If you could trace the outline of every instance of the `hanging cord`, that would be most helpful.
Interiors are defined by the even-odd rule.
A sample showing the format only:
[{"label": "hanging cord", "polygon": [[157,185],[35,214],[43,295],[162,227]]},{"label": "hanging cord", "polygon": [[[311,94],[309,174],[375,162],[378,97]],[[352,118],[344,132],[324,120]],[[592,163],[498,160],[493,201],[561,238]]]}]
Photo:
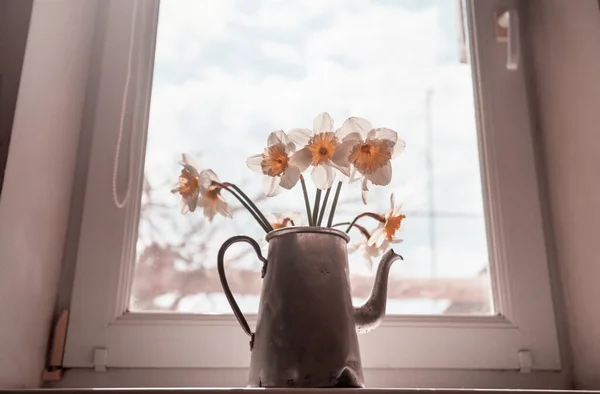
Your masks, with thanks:
[{"label": "hanging cord", "polygon": [[[113,200],[117,208],[122,208],[126,206],[130,195],[130,181],[131,177],[129,173],[128,175],[126,191],[122,201],[120,201],[117,191],[117,180],[119,168],[119,160],[127,105],[127,101],[131,77],[131,72],[133,52],[136,22],[137,22],[137,12],[138,0],[134,0],[130,31],[128,57],[125,83],[122,101],[118,137],[113,169],[112,188]],[[131,171],[131,164],[129,167],[129,171]],[[131,143],[130,145],[130,152],[131,150]]]}]

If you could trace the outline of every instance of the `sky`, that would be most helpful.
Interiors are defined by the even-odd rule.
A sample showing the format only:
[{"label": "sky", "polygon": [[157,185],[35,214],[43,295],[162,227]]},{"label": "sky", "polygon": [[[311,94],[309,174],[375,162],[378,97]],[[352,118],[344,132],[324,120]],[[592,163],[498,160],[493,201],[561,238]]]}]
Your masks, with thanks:
[{"label": "sky", "polygon": [[[242,185],[249,196],[261,193],[261,175],[252,172],[244,165],[247,157],[262,152],[269,132],[302,127],[311,128],[314,117],[321,112],[330,112],[338,128],[348,116],[363,116],[375,126],[393,128],[407,144],[405,153],[393,161],[393,179],[388,187],[372,187],[368,207],[362,206],[358,183],[342,188],[342,199],[355,201],[341,206],[335,221],[345,221],[366,210],[383,213],[388,210],[390,192],[403,202],[407,215],[400,234],[405,241],[395,248],[406,260],[393,268],[392,275],[403,277],[468,277],[477,275],[487,264],[488,258],[483,210],[471,66],[459,61],[457,0],[161,0],[145,171],[150,182],[156,189],[154,198],[173,206],[173,217],[184,226],[187,220],[203,220],[201,213],[179,217],[178,199],[169,193],[169,186],[176,181],[181,152],[195,156],[200,168],[211,168],[224,180]],[[210,267],[216,265],[216,251],[223,240],[240,232],[261,239],[260,229],[242,212],[232,220],[216,218],[219,230],[213,258],[198,263]],[[302,192],[299,186],[259,205],[266,212],[303,212]],[[369,275],[369,269],[358,254],[351,256],[350,270]],[[164,226],[171,243],[180,241],[181,231]],[[433,177],[431,190],[427,162],[428,151],[432,156]],[[240,267],[257,268],[257,263],[251,257],[240,263]],[[429,313],[438,307],[418,303],[417,309]],[[428,216],[432,206],[436,216],[433,226]],[[375,228],[375,223],[365,221],[367,228]],[[432,137],[426,137],[429,123]]]}]

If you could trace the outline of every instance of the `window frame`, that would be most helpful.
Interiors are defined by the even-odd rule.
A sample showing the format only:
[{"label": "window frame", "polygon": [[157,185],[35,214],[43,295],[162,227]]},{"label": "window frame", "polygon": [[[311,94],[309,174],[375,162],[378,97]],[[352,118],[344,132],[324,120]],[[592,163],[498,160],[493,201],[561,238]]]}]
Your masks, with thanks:
[{"label": "window frame", "polygon": [[[359,336],[363,367],[367,369],[432,369],[518,371],[523,367],[519,360],[519,351],[531,351],[534,371],[561,371],[561,365],[534,153],[534,144],[523,66],[512,72],[505,68],[506,45],[495,41],[493,11],[519,6],[516,0],[466,1],[473,67],[477,81],[475,95],[480,106],[477,121],[494,305],[502,314],[494,316],[388,316],[375,333]],[[131,187],[131,197],[126,207],[119,210],[112,201],[112,176],[128,50],[129,30],[135,3],[112,0],[97,4],[107,12],[99,12],[101,58],[96,83],[91,83],[88,94],[95,98],[88,130],[91,143],[68,331],[63,364],[70,368],[94,368],[94,349],[108,349],[107,367],[123,368],[248,368],[250,356],[246,337],[233,316],[148,313],[129,313],[128,306],[132,279],[143,170],[158,16],[158,0],[137,1],[137,28],[132,77],[117,185],[121,196],[127,186]],[[252,327],[257,316],[248,316]]]}]

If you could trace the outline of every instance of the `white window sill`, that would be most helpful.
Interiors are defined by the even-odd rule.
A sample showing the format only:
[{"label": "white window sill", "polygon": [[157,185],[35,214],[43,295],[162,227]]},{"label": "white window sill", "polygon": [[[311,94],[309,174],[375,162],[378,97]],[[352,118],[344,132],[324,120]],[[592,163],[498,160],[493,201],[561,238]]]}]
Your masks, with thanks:
[{"label": "white window sill", "polygon": [[[419,389],[335,389],[336,394],[352,393],[371,394],[385,393],[388,394],[422,394],[426,393],[437,394],[471,394],[498,393],[502,392],[511,393],[550,393],[554,394],[563,393],[577,393],[580,391],[568,390],[560,391],[546,390],[510,389],[512,390],[496,389],[483,390],[477,389],[434,389],[423,388]],[[251,390],[267,390],[274,394],[281,393],[299,392],[316,393],[322,392],[326,393],[331,391],[331,389],[294,389],[284,388],[262,389],[224,388],[217,389],[215,388],[168,388],[158,389],[155,388],[151,389],[116,389],[102,390],[107,393],[113,392],[116,393],[131,392],[136,394],[183,393],[222,394],[225,389],[230,394],[242,393]],[[67,392],[67,389],[46,390],[31,390],[27,392],[33,394],[38,393],[45,394],[55,392]],[[92,393],[94,389],[77,389],[73,390],[68,390],[69,394],[88,393]],[[600,391],[585,391],[588,393],[598,392]]]},{"label": "white window sill", "polygon": [[[382,369],[364,368],[365,384],[368,389],[360,389],[363,393],[379,391],[383,388],[392,388],[405,387],[398,393],[411,393],[422,392],[422,388],[439,389],[435,391],[443,394],[469,390],[462,389],[481,389],[485,390],[508,389],[563,390],[573,388],[570,375],[565,372],[539,371],[524,373],[514,370],[442,370],[420,369]],[[215,388],[227,388],[234,391],[243,390],[248,376],[247,368],[178,369],[174,368],[134,369],[110,368],[105,372],[96,372],[92,369],[82,368],[74,368],[65,371],[60,382],[48,382],[44,387],[57,389],[66,388],[76,389],[87,388],[137,388],[136,394],[143,394],[145,388],[152,388],[154,394],[159,387],[166,392],[178,388],[197,388],[198,392],[208,393]],[[76,394],[75,390],[69,393]]]}]

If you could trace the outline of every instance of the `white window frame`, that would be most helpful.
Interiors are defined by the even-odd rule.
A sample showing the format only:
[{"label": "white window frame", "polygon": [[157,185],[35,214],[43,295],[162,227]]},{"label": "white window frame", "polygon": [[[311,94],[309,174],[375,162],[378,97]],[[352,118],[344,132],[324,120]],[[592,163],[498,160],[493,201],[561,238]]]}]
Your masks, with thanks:
[{"label": "white window frame", "polygon": [[[456,370],[519,371],[526,367],[518,352],[530,351],[533,371],[562,371],[553,304],[528,102],[523,67],[513,71],[506,70],[506,45],[495,40],[493,15],[495,11],[518,6],[517,0],[467,0],[473,66],[478,80],[476,95],[481,108],[478,115],[478,128],[494,305],[500,314],[493,316],[389,316],[375,332],[359,336],[364,369],[411,370]],[[63,366],[71,368],[93,368],[95,349],[107,349],[106,367],[114,368],[248,368],[250,354],[246,337],[233,316],[149,313],[129,313],[128,308],[134,261],[147,129],[159,0],[138,1],[136,41],[131,86],[118,183],[121,196],[129,183],[132,195],[124,209],[118,209],[113,202],[112,191],[113,166],[127,64],[129,35],[134,7],[132,1],[112,0],[98,3],[107,10],[98,19],[102,54],[96,83],[91,83],[89,97],[94,96],[90,127],[82,132],[92,138],[67,339]],[[254,325],[256,316],[249,316],[249,324]]]}]

